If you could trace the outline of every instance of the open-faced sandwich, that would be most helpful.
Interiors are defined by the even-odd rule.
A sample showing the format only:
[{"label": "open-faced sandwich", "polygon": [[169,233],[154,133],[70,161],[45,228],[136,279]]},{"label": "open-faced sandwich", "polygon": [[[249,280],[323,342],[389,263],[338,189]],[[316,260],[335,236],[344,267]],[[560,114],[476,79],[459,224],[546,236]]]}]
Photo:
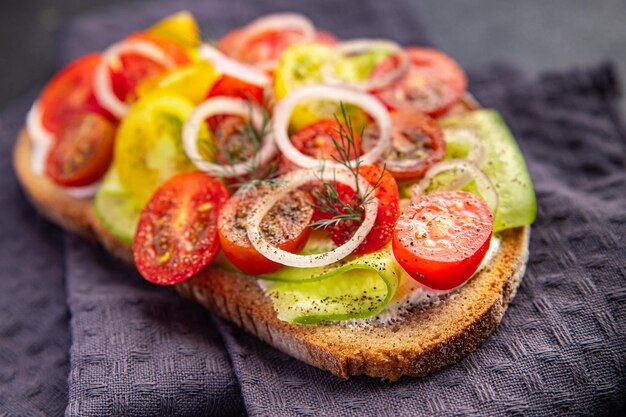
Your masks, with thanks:
[{"label": "open-faced sandwich", "polygon": [[343,377],[361,374],[393,380],[405,375],[422,376],[454,362],[471,352],[497,327],[522,278],[528,255],[529,224],[535,219],[535,196],[525,163],[516,142],[496,111],[481,109],[466,91],[467,77],[455,61],[440,51],[419,46],[403,47],[387,39],[340,40],[316,28],[307,17],[289,13],[265,16],[233,31],[215,43],[201,42],[193,16],[183,12],[168,18],[145,31],[132,34],[101,53],[89,54],[68,65],[49,82],[31,109],[14,150],[14,165],[23,187],[41,213],[70,230],[96,239],[115,255],[135,264],[145,280],[172,287],[275,347],[303,361]]}]

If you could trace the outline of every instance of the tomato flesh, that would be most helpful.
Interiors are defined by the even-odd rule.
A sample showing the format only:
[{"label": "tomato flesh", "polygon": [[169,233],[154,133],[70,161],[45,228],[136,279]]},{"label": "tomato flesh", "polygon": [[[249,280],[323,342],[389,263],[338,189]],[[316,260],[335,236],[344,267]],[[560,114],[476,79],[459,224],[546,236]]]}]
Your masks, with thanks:
[{"label": "tomato flesh", "polygon": [[[343,149],[349,149],[350,160],[355,159],[361,152],[361,142],[360,135],[355,131],[353,131],[354,145],[350,144],[338,133],[341,128],[347,133],[347,128],[344,123],[340,124],[335,119],[325,118],[312,123],[299,130],[290,137],[292,143],[295,148],[305,155],[322,160],[335,161],[336,158],[340,158],[340,154],[333,140],[340,144]],[[281,172],[287,172],[292,171],[298,168],[295,164],[283,156],[281,156],[280,163]]]},{"label": "tomato flesh", "polygon": [[[378,209],[376,219],[373,227],[364,240],[353,252],[353,254],[365,254],[373,252],[383,247],[391,238],[399,212],[399,195],[397,183],[388,171],[376,165],[362,165],[359,170],[360,175],[366,179],[373,186],[377,184],[375,195],[378,200]],[[328,228],[329,234],[335,245],[341,245],[347,242],[354,234],[360,225],[356,220],[345,220]],[[353,189],[343,184],[337,183],[337,192],[341,201],[347,204],[356,201],[356,194]],[[316,219],[333,217],[327,212],[319,213],[316,209]]]},{"label": "tomato flesh", "polygon": [[[121,100],[127,102],[134,102],[137,98],[137,88],[140,83],[145,80],[165,73],[169,69],[163,63],[155,61],[142,55],[134,53],[126,53],[121,55],[118,63],[110,63],[110,74],[113,92]],[[149,42],[155,45],[177,66],[183,65],[190,62],[183,48],[171,41],[144,33],[132,34],[128,39],[135,39]]]},{"label": "tomato flesh", "polygon": [[[258,195],[273,191],[268,187],[260,187],[255,196],[254,191],[248,194],[240,193],[233,195],[223,208],[220,214],[218,223],[219,239],[226,257],[243,273],[251,275],[258,275],[272,272],[283,266],[266,258],[254,248],[247,235],[246,224],[248,214],[257,201]],[[310,234],[309,226],[313,212],[307,194],[302,191],[293,191],[277,203],[264,218],[260,227],[265,239],[273,245],[281,249],[292,253],[296,253],[302,250]]]},{"label": "tomato flesh", "polygon": [[423,285],[440,290],[452,289],[464,283],[477,270],[489,247],[493,226],[493,217],[486,203],[472,194],[462,191],[448,191],[428,195],[411,204],[399,218],[394,230],[392,244],[395,258],[408,274]]},{"label": "tomato flesh", "polygon": [[295,42],[302,40],[302,32],[290,29],[276,31],[269,31],[259,34],[253,38],[248,40],[248,42],[239,54],[239,58],[243,61],[251,64],[277,60],[284,49]]},{"label": "tomato flesh", "polygon": [[[410,62],[410,66],[404,75],[390,85],[374,92],[388,108],[396,110],[406,108],[411,108],[428,114],[433,117],[440,116],[456,104],[464,93],[467,87],[467,78],[461,67],[449,56],[435,49],[413,47],[406,49]],[[390,57],[379,64],[371,71],[370,78],[379,78],[397,65],[397,58]]]},{"label": "tomato flesh", "polygon": [[212,87],[208,95],[209,98],[219,96],[224,96],[240,98],[258,103],[259,105],[263,105],[263,96],[264,92],[262,87],[251,84],[230,76],[224,75]]},{"label": "tomato flesh", "polygon": [[360,153],[360,135],[354,131],[352,135],[354,139],[354,146],[347,141],[344,135],[339,134],[340,129],[347,133],[347,127],[334,119],[322,119],[307,126],[301,129],[291,136],[291,140],[295,148],[304,154],[311,157],[326,160],[333,160],[340,157],[339,151],[335,145],[335,141],[344,149],[349,149],[350,160],[355,159]]},{"label": "tomato flesh", "polygon": [[208,265],[215,257],[220,249],[217,228],[218,213],[229,196],[225,187],[218,179],[200,172],[178,174],[159,187],[141,213],[133,242],[133,253],[138,270],[145,279],[159,285],[172,285],[190,278]]},{"label": "tomato flesh", "polygon": [[[426,115],[418,111],[408,109],[404,109],[390,113],[392,124],[391,146],[383,155],[386,168],[397,180],[404,180],[421,178],[431,166],[443,160],[446,154],[446,144],[442,130],[436,122]],[[363,150],[369,149],[375,145],[378,139],[378,130],[375,124],[370,124],[363,134]]]},{"label": "tomato flesh", "polygon": [[96,69],[102,59],[100,54],[89,54],[78,59],[70,64],[52,78],[43,91],[39,99],[39,104],[42,115],[42,123],[44,127],[56,136],[60,135],[67,125],[89,113],[97,113],[112,121],[114,117],[100,106],[95,98],[92,80]]},{"label": "tomato flesh", "polygon": [[97,113],[89,113],[81,117],[73,120],[61,133],[48,155],[46,163],[46,175],[56,183],[63,186],[84,186],[92,183],[102,177],[108,168],[112,159],[113,149],[116,127],[113,123]]},{"label": "tomato flesh", "polygon": [[231,115],[219,115],[208,118],[208,124],[212,131],[214,137],[216,152],[215,159],[221,164],[231,164],[246,161],[253,157],[258,150],[259,145],[255,143],[251,137],[244,130],[244,126],[246,122],[242,117]]},{"label": "tomato flesh", "polygon": [[[303,41],[303,33],[299,30],[287,28],[282,30],[270,30],[257,34],[253,37],[248,39],[244,39],[244,29],[239,29],[231,31],[220,40],[218,46],[223,52],[247,64],[263,66],[278,61],[283,51],[292,44]],[[335,36],[327,32],[320,31],[316,33],[314,41],[328,45],[334,45],[337,41]]]}]

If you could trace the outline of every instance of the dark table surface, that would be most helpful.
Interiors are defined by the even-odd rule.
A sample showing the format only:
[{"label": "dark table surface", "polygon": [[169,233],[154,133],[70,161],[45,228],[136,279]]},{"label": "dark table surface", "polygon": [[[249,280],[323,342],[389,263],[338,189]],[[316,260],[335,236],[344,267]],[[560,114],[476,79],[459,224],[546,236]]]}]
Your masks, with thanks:
[{"label": "dark table surface", "polygon": [[[528,0],[521,2],[504,2],[496,0],[476,0],[465,2],[459,0],[421,1],[414,0],[414,6],[434,44],[451,54],[466,68],[477,68],[487,62],[506,61],[517,65],[531,76],[542,71],[589,65],[607,59],[616,62],[622,79],[626,79],[626,16],[626,3],[622,0],[605,0],[593,2],[585,0]],[[40,87],[58,68],[58,29],[69,16],[89,10],[112,7],[117,4],[137,2],[132,0],[23,0],[0,2],[0,110],[29,89]],[[622,112],[626,111],[626,100],[622,99]]]}]

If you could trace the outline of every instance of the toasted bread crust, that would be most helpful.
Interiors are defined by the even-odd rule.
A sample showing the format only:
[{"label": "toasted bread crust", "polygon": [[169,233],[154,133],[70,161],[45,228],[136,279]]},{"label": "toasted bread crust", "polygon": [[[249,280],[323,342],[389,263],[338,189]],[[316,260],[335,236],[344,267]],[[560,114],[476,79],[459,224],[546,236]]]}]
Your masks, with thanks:
[{"label": "toasted bread crust", "polygon": [[[471,279],[468,283],[438,304],[414,310],[398,323],[363,327],[351,327],[336,323],[313,325],[300,325],[283,322],[277,318],[270,299],[264,295],[254,280],[244,275],[208,268],[193,278],[175,286],[178,291],[278,349],[302,361],[344,378],[354,375],[366,375],[395,381],[403,375],[423,376],[456,362],[476,349],[498,326],[509,302],[514,296],[523,276],[528,258],[529,226],[503,232],[500,251],[491,265]],[[102,244],[109,252],[127,262],[132,262],[132,252],[129,247],[109,233],[100,223],[95,214],[92,200],[79,200],[69,196],[46,178],[33,174],[30,165],[30,142],[26,133],[22,130],[14,149],[14,166],[20,182],[36,208],[46,217],[65,228]]]}]

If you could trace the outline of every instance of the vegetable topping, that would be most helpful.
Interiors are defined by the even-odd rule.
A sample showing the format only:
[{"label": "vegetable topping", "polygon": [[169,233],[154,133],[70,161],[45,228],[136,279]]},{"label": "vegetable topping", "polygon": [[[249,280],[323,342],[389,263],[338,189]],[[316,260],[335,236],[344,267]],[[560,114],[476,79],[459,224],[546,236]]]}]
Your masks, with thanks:
[{"label": "vegetable topping", "polygon": [[[218,224],[220,241],[226,256],[238,269],[247,274],[256,275],[269,273],[278,269],[283,265],[269,259],[258,251],[248,238],[247,227],[250,221],[250,216],[256,206],[263,197],[271,195],[275,192],[270,185],[265,185],[249,192],[240,192],[236,194],[229,200],[221,211]],[[263,217],[258,227],[260,233],[265,241],[271,246],[290,253],[299,253],[306,243],[310,232],[309,224],[313,213],[307,194],[303,191],[295,190],[289,192],[277,201]]]},{"label": "vegetable topping", "polygon": [[493,216],[484,202],[470,193],[459,191],[450,191],[431,194],[410,205],[400,217],[393,234],[393,249],[396,260],[415,280],[431,288],[445,290],[455,288],[464,282],[475,272],[487,251],[492,234]]},{"label": "vegetable topping", "polygon": [[229,196],[225,186],[215,178],[200,172],[178,174],[159,187],[141,213],[133,242],[133,253],[138,270],[149,281],[162,285],[170,285],[186,280],[201,270],[213,260],[219,251],[217,224],[218,212]]},{"label": "vegetable topping", "polygon": [[290,12],[264,16],[224,36],[215,47],[201,40],[197,24],[189,13],[178,13],[109,47],[103,54],[90,54],[72,63],[51,80],[29,112],[26,125],[32,142],[32,168],[68,191],[89,195],[102,184],[94,202],[97,217],[112,234],[132,247],[137,269],[147,280],[166,286],[187,280],[212,262],[222,247],[225,256],[215,261],[219,266],[258,276],[280,319],[300,323],[368,317],[383,310],[397,289],[403,270],[422,285],[439,290],[452,290],[467,281],[476,271],[487,252],[493,232],[532,223],[536,210],[535,196],[523,157],[509,131],[495,112],[477,109],[466,92],[467,78],[457,63],[442,52],[422,47],[405,48],[392,41],[380,39],[337,40],[333,35],[319,31],[307,17]]}]

